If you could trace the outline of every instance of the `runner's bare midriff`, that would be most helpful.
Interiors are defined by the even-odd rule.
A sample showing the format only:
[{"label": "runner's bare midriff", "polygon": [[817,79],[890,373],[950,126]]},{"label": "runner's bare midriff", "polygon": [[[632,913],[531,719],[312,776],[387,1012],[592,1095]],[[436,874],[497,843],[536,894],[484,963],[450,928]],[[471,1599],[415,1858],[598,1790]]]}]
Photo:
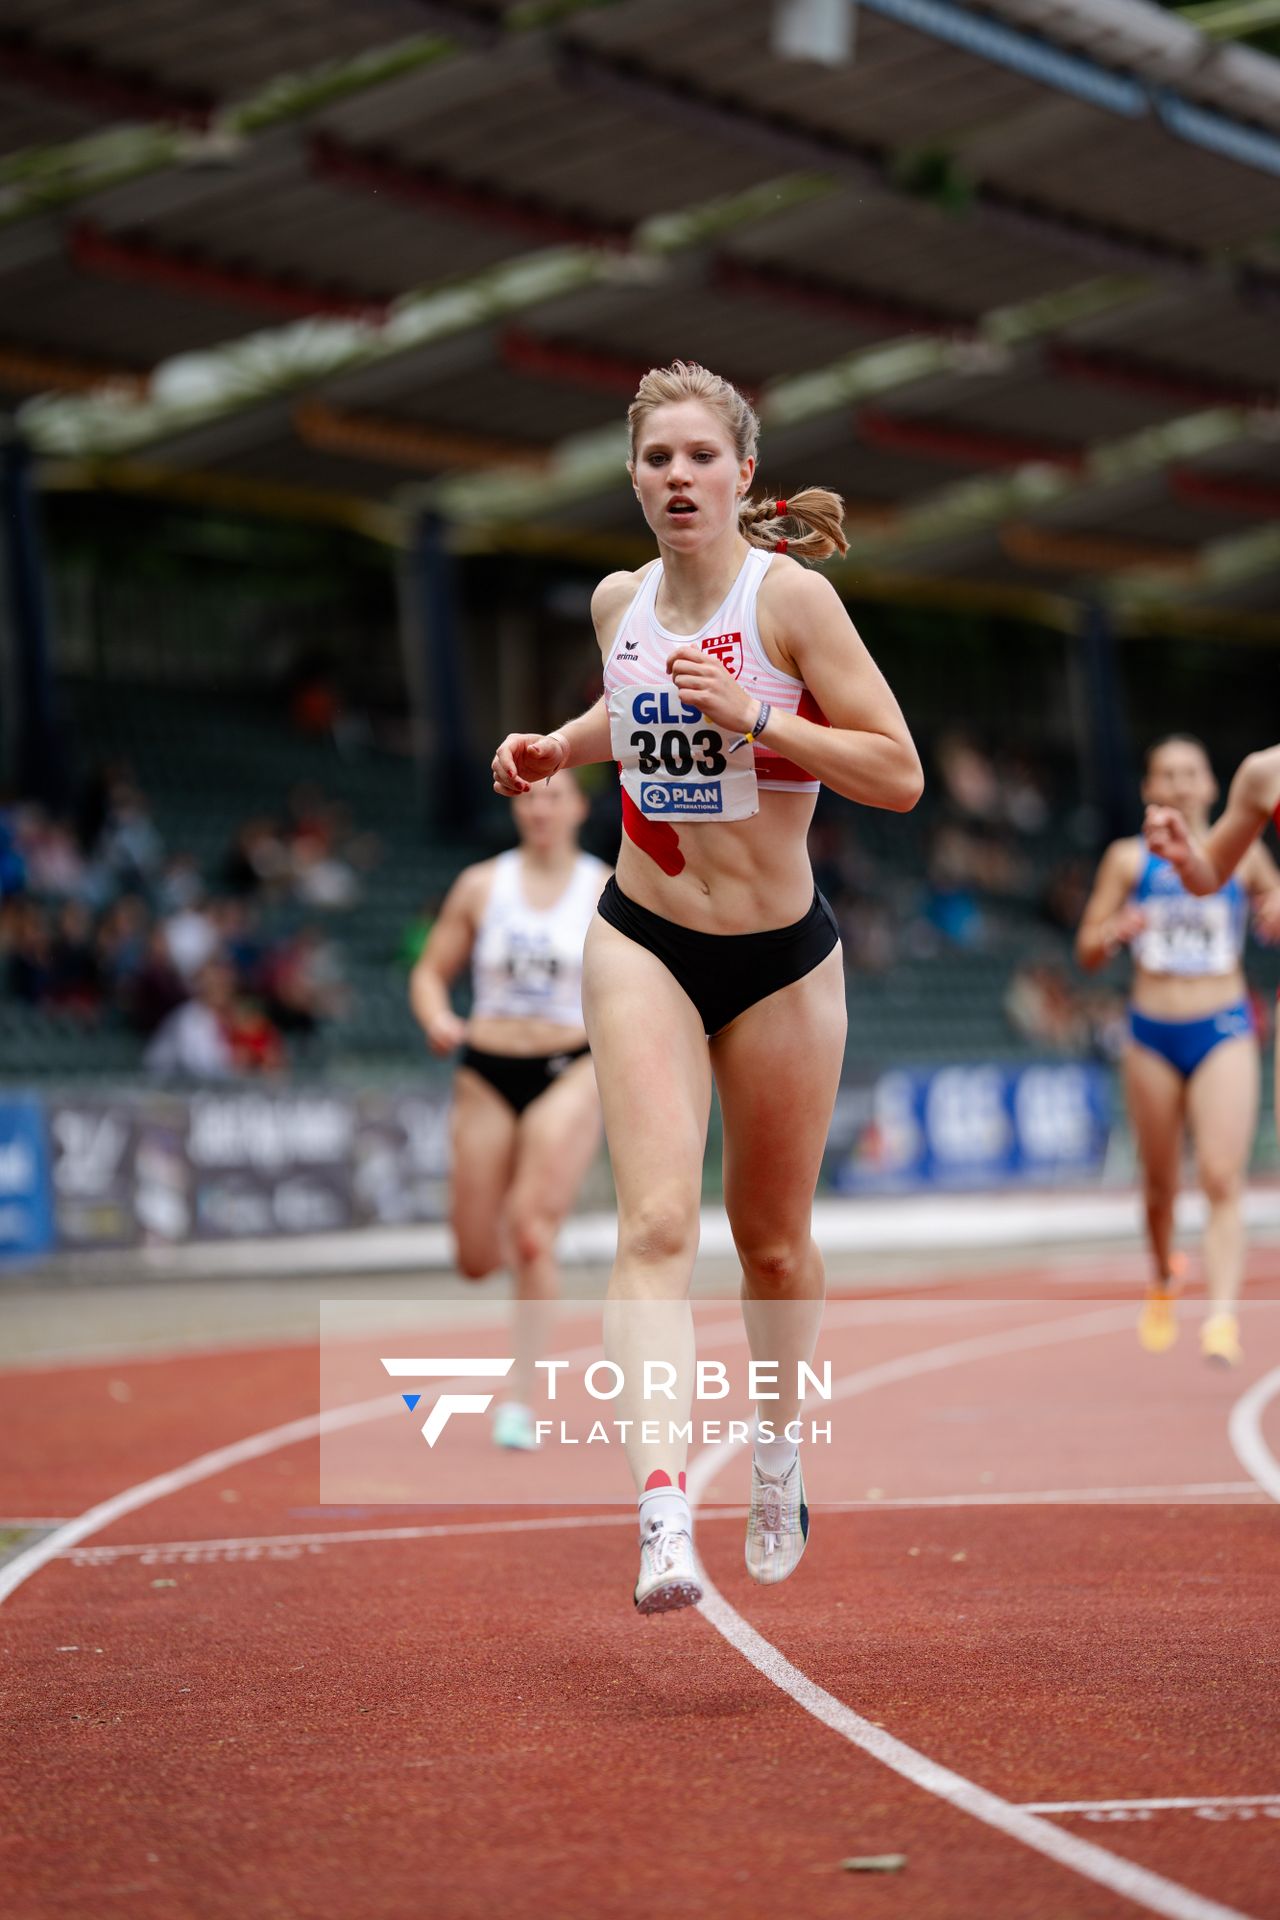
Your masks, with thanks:
[{"label": "runner's bare midriff", "polygon": [[587,1044],[585,1029],[576,1029],[538,1019],[487,1018],[468,1022],[467,1042],[477,1051],[523,1059],[575,1052]]},{"label": "runner's bare midriff", "polygon": [[1247,986],[1243,972],[1238,967],[1227,973],[1196,976],[1158,973],[1135,967],[1130,1001],[1135,1011],[1153,1019],[1173,1021],[1196,1020],[1236,1005],[1247,996]]},{"label": "runner's bare midriff", "polygon": [[648,853],[624,835],[617,868],[618,885],[626,896],[650,911],[687,928],[719,934],[751,933],[793,924],[807,913],[813,901],[814,882],[807,851],[807,835],[817,795],[760,790],[758,814],[737,822],[695,822],[672,825],[683,865],[678,873],[669,873]]}]

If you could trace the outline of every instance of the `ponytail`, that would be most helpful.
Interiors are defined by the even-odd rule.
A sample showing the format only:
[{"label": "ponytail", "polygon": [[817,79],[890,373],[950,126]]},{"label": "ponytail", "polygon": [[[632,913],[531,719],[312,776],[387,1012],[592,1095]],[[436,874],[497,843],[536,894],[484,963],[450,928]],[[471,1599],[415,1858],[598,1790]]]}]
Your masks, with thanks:
[{"label": "ponytail", "polygon": [[843,556],[849,547],[843,531],[843,502],[840,496],[824,488],[811,487],[782,500],[744,500],[739,509],[739,528],[749,545],[819,562],[836,552]]}]

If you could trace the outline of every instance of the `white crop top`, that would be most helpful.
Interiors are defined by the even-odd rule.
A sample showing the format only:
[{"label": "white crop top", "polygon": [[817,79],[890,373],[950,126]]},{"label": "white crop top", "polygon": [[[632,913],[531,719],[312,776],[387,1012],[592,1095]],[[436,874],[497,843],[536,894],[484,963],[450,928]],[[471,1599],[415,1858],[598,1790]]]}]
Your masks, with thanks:
[{"label": "white crop top", "polygon": [[531,906],[524,892],[520,851],[516,848],[498,856],[488,900],[477,934],[472,958],[473,1018],[537,1019],[576,1030],[582,1027],[581,989],[583,945],[608,871],[604,863],[587,854],[579,854],[569,883],[555,903],[542,911]]},{"label": "white crop top", "polygon": [[[756,615],[758,592],[774,556],[767,550],[751,548],[725,600],[696,633],[684,636],[667,631],[657,620],[655,606],[663,571],[661,561],[649,571],[622,619],[603,673],[606,699],[625,687],[672,685],[665,663],[676,647],[696,645],[716,656],[730,673],[761,700],[776,708],[825,725],[827,719],[803,682],[783,672],[770,661],[760,639]],[[757,785],[764,790],[814,793],[821,786],[818,778],[773,751],[765,738],[753,746]]]}]

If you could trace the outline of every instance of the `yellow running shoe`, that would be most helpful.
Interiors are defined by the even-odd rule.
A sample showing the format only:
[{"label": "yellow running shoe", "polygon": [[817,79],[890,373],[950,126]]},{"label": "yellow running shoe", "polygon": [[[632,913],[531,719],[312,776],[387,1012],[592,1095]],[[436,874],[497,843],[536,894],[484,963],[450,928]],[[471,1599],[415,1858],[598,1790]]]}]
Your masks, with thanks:
[{"label": "yellow running shoe", "polygon": [[1238,1335],[1237,1317],[1227,1312],[1219,1312],[1211,1315],[1204,1323],[1201,1332],[1201,1350],[1206,1359],[1228,1367],[1239,1365],[1242,1359],[1242,1351]]},{"label": "yellow running shoe", "polygon": [[1179,1331],[1175,1310],[1176,1293],[1170,1289],[1153,1286],[1149,1290],[1143,1305],[1138,1324],[1138,1337],[1143,1348],[1149,1353],[1162,1353],[1168,1351],[1177,1340]]}]

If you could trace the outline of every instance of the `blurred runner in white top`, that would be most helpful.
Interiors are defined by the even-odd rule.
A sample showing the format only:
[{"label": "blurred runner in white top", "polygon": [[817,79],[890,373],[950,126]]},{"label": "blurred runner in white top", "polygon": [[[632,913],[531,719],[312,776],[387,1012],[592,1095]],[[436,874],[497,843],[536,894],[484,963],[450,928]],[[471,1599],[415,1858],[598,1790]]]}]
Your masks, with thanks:
[{"label": "blurred runner in white top", "polygon": [[[559,1283],[554,1244],[600,1141],[600,1110],[581,1008],[582,948],[609,867],[577,848],[587,803],[568,772],[536,785],[512,804],[520,847],[465,869],[451,888],[411,978],[410,1003],[434,1053],[447,1054],[462,1048],[455,1080],[452,1125],[451,1219],[459,1271],[468,1279],[483,1279],[505,1264],[511,1270],[517,1302],[515,1363],[495,1415],[495,1438],[500,1445],[525,1449],[534,1445],[534,1363],[544,1349]],[[449,988],[470,963],[474,1004],[468,1021],[453,1011]]]}]

